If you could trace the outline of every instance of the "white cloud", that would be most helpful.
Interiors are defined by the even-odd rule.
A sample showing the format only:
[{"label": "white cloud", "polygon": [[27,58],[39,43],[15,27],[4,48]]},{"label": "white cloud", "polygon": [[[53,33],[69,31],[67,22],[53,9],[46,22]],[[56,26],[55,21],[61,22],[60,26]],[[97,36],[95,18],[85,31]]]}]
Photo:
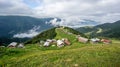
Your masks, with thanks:
[{"label": "white cloud", "polygon": [[28,32],[20,33],[13,35],[14,38],[31,38],[39,34],[40,32],[36,30],[39,30],[40,28],[40,26],[36,27],[38,26],[36,26],[34,27],[30,30]]},{"label": "white cloud", "polygon": [[33,13],[31,8],[29,8],[29,6],[22,1],[24,0],[0,0],[0,15],[32,15]]},{"label": "white cloud", "polygon": [[[68,18],[62,18],[61,21],[57,21],[59,20],[56,18],[55,18],[52,20],[48,22],[46,22],[46,24],[50,24],[54,26],[64,26],[69,27],[76,28],[84,26],[92,26],[100,24],[100,23],[95,21],[83,19],[82,21],[79,17],[70,17]],[[96,23],[96,24],[95,25],[95,23]]]},{"label": "white cloud", "polygon": [[52,17],[50,16],[54,17],[67,18],[72,17],[73,19],[71,20],[74,20],[74,18],[78,17],[82,20],[83,19],[90,19],[100,22],[104,23],[105,22],[114,22],[120,19],[118,18],[114,18],[112,19],[108,16],[106,15],[111,14],[111,16],[114,17],[120,17],[118,16],[112,15],[114,13],[120,13],[120,7],[118,7],[120,2],[119,0],[44,0],[43,3],[44,5],[43,6],[39,6],[35,8],[35,13],[36,11],[37,15],[39,15],[43,17],[43,16]]},{"label": "white cloud", "polygon": [[[25,3],[24,1],[26,0],[0,0],[0,14],[2,15],[6,14],[7,15],[11,14],[18,15],[28,15],[36,17],[58,17],[63,19],[63,18],[67,20],[67,21],[71,21],[71,19],[72,19],[72,22],[64,22],[67,24],[72,24],[73,22],[73,21],[75,22],[80,20],[73,20],[77,17],[81,20],[84,19],[89,19],[104,23],[107,22],[113,22],[119,20],[120,15],[113,15],[115,14],[119,14],[120,12],[120,6],[119,8],[120,4],[119,5],[120,1],[120,0],[28,0],[30,1],[30,4]],[[31,4],[32,4],[33,1],[35,5],[36,4],[38,5],[36,6],[35,6],[31,8],[30,5]],[[72,18],[70,19],[68,18]]]}]

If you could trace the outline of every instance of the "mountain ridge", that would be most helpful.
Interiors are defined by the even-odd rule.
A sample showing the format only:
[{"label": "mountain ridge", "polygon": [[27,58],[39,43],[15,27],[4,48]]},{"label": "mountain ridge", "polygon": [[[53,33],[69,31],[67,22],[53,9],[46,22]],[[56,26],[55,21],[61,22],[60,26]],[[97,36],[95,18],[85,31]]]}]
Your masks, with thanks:
[{"label": "mountain ridge", "polygon": [[120,27],[120,20],[118,21],[117,21],[113,23],[106,23],[95,26],[91,27],[82,27],[75,29],[78,31],[82,32],[82,33],[90,35],[92,37],[103,37],[116,38],[120,39],[120,29],[119,31]]}]

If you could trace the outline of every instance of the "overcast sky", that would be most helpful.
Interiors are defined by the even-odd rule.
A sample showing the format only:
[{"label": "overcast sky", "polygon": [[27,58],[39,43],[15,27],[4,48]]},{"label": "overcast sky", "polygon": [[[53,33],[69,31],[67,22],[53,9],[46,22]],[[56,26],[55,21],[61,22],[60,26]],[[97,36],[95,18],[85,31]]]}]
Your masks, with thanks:
[{"label": "overcast sky", "polygon": [[43,17],[57,17],[71,19],[79,20],[86,19],[94,20],[95,21],[104,23],[109,22],[113,22],[119,20],[120,20],[120,0],[0,0],[0,15],[24,15],[28,16]]}]

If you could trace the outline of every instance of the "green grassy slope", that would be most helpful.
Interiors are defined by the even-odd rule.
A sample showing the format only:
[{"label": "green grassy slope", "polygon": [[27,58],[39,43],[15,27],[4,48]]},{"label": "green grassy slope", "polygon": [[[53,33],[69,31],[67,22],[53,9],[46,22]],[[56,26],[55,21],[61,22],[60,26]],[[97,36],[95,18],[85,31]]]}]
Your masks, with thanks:
[{"label": "green grassy slope", "polygon": [[120,66],[119,62],[120,64],[120,43],[118,43],[118,40],[116,43],[110,44],[109,45],[99,44],[94,45],[90,44],[76,44],[69,46],[64,47],[62,48],[54,47],[50,47],[44,48],[46,47],[40,47],[36,44],[32,45],[27,45],[26,48],[22,49],[14,48],[16,49],[8,49],[6,50],[12,53],[7,54],[7,53],[3,56],[1,56],[0,60],[0,64],[3,65],[5,65],[7,67],[71,67],[75,66],[82,67],[80,66],[85,67],[118,67]]},{"label": "green grassy slope", "polygon": [[76,37],[75,39],[76,35],[74,34],[68,34],[69,31],[66,29],[57,28],[56,31],[57,34],[55,38],[56,39],[68,38],[70,41],[71,43],[72,41],[72,43],[76,41]]},{"label": "green grassy slope", "polygon": [[[64,28],[60,27],[60,28],[55,27],[55,28],[50,29],[43,32],[31,39],[24,43],[28,44],[32,44],[30,43],[34,44],[40,42],[42,40],[46,41],[44,40],[49,39],[60,38],[58,37],[63,38],[69,38],[70,40],[74,38],[75,40],[75,35],[80,35],[84,37],[86,37],[84,34],[80,33],[77,31],[71,28],[66,27]],[[73,33],[71,34],[68,33]]]},{"label": "green grassy slope", "polygon": [[[114,39],[112,44],[88,44],[90,43],[84,44],[80,43],[76,41],[75,34],[69,34],[65,32],[65,29],[57,28],[55,29],[56,35],[55,39],[68,38],[72,43],[72,45],[59,48],[56,46],[45,47],[41,46],[41,47],[37,44],[30,44],[25,46],[27,47],[22,49],[16,48],[0,48],[0,66],[11,67],[119,67],[120,65],[120,41],[115,40]],[[69,31],[68,29],[67,31]]]}]

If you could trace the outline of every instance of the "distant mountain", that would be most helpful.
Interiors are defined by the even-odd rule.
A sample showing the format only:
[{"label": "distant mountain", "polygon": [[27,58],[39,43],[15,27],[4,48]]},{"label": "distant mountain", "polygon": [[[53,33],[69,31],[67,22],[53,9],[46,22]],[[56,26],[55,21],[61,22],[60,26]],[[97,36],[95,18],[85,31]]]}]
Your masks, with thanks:
[{"label": "distant mountain", "polygon": [[13,34],[15,34],[25,32],[31,29],[36,26],[40,26],[40,27],[39,31],[47,29],[53,27],[53,26],[47,24],[44,22],[48,22],[54,18],[36,18],[25,16],[0,16],[0,37],[13,36]]},{"label": "distant mountain", "polygon": [[[55,19],[53,18],[35,18],[27,16],[0,16],[0,43],[7,43],[5,42],[10,43],[12,41],[19,41],[17,40],[22,41],[24,40],[29,38],[27,38],[19,40],[19,38],[14,38],[12,37],[16,34],[23,33],[24,34],[28,32],[28,33],[31,32],[36,32],[34,31],[40,32],[47,29],[54,27],[54,26],[51,25],[46,23],[46,22],[50,22],[48,21]],[[60,20],[59,18],[58,20]]]},{"label": "distant mountain", "polygon": [[100,22],[92,21],[94,20],[82,19],[85,20],[79,23],[83,26],[95,26],[100,24]]},{"label": "distant mountain", "polygon": [[32,44],[40,42],[41,40],[45,41],[47,39],[57,39],[68,38],[72,43],[72,41],[76,41],[76,35],[80,35],[84,37],[87,37],[85,35],[73,29],[68,27],[63,27],[65,28],[61,27],[54,27],[56,28],[52,28],[48,30],[42,32],[38,35],[27,41],[26,44]]},{"label": "distant mountain", "polygon": [[118,22],[111,23],[107,23],[95,26],[91,27],[87,26],[88,27],[82,27],[75,29],[81,32],[87,34],[85,35],[90,35],[90,37],[106,37],[115,38],[119,38],[120,40],[120,29],[119,31],[120,27],[120,21],[116,21]]}]

